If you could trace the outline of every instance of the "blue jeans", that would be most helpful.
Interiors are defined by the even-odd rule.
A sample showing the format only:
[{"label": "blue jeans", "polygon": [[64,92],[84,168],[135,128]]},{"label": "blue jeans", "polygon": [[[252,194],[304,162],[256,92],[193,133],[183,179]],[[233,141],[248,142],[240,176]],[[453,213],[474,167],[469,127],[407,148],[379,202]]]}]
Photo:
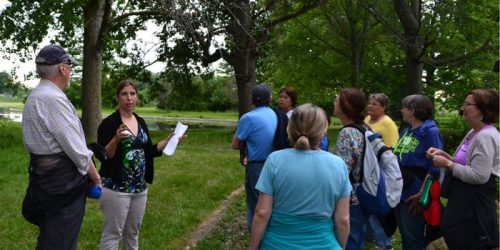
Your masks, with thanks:
[{"label": "blue jeans", "polygon": [[368,219],[367,226],[367,234],[373,237],[375,241],[377,246],[383,247],[388,246],[392,246],[392,242],[390,237],[387,237],[387,236],[384,230],[381,225],[379,220],[376,216],[372,215],[370,215]]},{"label": "blue jeans", "polygon": [[249,162],[245,168],[245,172],[246,176],[245,181],[246,203],[247,207],[247,226],[250,233],[253,220],[254,213],[258,200],[259,195],[259,191],[255,188],[264,164],[265,163],[259,163]]},{"label": "blue jeans", "polygon": [[350,231],[346,247],[347,250],[357,250],[364,249],[364,242],[366,231],[366,227],[367,215],[361,210],[361,205],[351,205],[349,209],[350,215]]},{"label": "blue jeans", "polygon": [[425,240],[424,235],[425,225],[425,221],[422,214],[419,214],[415,216],[409,213],[409,203],[402,202],[398,204],[394,210],[394,213],[398,228],[402,238],[402,246],[404,250],[420,250],[425,249]]}]

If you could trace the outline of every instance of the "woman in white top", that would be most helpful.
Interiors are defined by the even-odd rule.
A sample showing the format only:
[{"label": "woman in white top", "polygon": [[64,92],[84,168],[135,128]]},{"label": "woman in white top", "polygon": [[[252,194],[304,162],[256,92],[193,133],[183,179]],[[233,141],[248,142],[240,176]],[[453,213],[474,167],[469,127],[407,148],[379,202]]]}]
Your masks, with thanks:
[{"label": "woman in white top", "polygon": [[285,86],[280,89],[279,102],[279,106],[281,110],[287,114],[289,120],[297,103],[297,92],[293,87],[287,86]]}]

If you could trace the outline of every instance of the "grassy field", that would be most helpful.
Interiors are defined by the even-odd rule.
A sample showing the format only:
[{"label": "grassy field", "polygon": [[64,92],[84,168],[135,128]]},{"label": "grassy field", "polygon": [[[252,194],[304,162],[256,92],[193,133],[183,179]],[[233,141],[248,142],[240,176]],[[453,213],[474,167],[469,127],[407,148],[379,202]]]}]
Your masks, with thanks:
[{"label": "grassy field", "polygon": [[[243,184],[244,171],[238,163],[238,152],[230,149],[230,143],[234,130],[233,126],[221,127],[202,125],[193,125],[188,130],[187,137],[182,143],[173,157],[163,156],[155,159],[155,183],[149,186],[148,204],[141,232],[140,245],[141,249],[185,249],[189,240],[190,233],[220,205],[227,195]],[[0,249],[31,249],[35,247],[38,230],[23,219],[20,211],[22,199],[28,182],[27,168],[28,164],[28,156],[22,145],[20,124],[0,120],[0,162],[5,170],[0,173],[0,190],[4,191],[0,207],[3,211],[0,215],[0,243]],[[229,205],[220,222],[214,226],[214,230],[191,249],[246,249],[249,237],[246,231],[244,192],[237,197],[236,201]],[[80,235],[78,249],[98,249],[103,217],[97,200],[88,200],[85,216]],[[137,112],[143,116],[158,116],[237,120],[237,112],[214,113],[208,112],[167,112],[151,107],[137,108]],[[327,134],[332,148],[341,125],[335,117]],[[17,100],[0,97],[0,107],[8,107],[22,109],[22,104]],[[459,117],[443,116],[437,117],[441,124],[457,128]],[[158,141],[170,132],[152,132],[154,141]],[[401,249],[399,234],[394,237],[394,249]],[[175,123],[167,123],[167,131],[173,130]],[[105,109],[103,113],[112,113],[113,109]],[[367,243],[367,249],[374,244]],[[434,249],[444,249],[438,245]]]},{"label": "grassy field", "polygon": [[13,97],[9,97],[0,95],[0,109],[3,108],[23,109],[24,105],[21,99]]},{"label": "grassy field", "polygon": [[[230,149],[230,144],[233,128],[194,129],[189,130],[189,136],[182,143],[173,157],[163,156],[155,159],[155,177],[154,184],[149,186],[148,203],[140,237],[140,249],[183,249],[188,241],[189,234],[224,200],[226,196],[241,185],[243,181],[243,171],[238,162],[238,152]],[[0,218],[0,249],[35,249],[38,228],[24,221],[21,214],[21,204],[28,181],[27,167],[28,163],[28,156],[24,149],[22,144],[20,123],[0,121],[0,163],[4,167],[0,175],[0,190],[3,190]],[[98,249],[102,223],[102,217],[97,200],[88,200],[86,209],[86,213],[79,238],[78,249]],[[163,132],[153,132],[154,142],[167,135]]]}]

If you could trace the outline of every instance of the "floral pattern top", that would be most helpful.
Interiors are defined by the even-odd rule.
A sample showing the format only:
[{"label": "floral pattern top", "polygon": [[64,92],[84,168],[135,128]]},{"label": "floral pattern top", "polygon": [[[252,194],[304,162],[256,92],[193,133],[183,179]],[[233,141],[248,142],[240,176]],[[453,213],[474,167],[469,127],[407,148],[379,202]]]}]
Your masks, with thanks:
[{"label": "floral pattern top", "polygon": [[350,176],[354,177],[355,182],[350,181],[352,186],[351,197],[351,205],[355,205],[359,204],[358,200],[355,194],[355,189],[359,186],[360,172],[363,160],[362,157],[364,142],[364,135],[360,131],[355,128],[351,127],[346,127],[339,132],[337,140],[333,149],[333,153],[343,159],[347,166]]},{"label": "floral pattern top", "polygon": [[147,188],[144,176],[145,176],[145,154],[144,147],[147,145],[148,137],[144,130],[140,127],[139,127],[137,136],[131,135],[132,143],[132,158],[128,167],[122,164],[123,169],[122,180],[118,183],[113,182],[112,178],[103,178],[103,186],[107,188],[111,189],[115,191],[129,193],[139,193],[145,191]]}]

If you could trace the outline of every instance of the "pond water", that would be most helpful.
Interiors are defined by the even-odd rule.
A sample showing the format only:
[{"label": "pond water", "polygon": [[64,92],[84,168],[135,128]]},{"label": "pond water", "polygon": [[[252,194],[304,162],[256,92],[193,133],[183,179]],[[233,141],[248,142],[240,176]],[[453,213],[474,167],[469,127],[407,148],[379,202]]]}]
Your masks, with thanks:
[{"label": "pond water", "polygon": [[22,112],[21,110],[7,109],[0,109],[0,119],[8,119],[17,122],[21,122],[22,120]]},{"label": "pond water", "polygon": [[[237,125],[227,121],[225,125],[219,121],[215,120],[207,120],[191,121],[190,118],[176,118],[174,119],[188,125],[190,130],[197,129],[217,128],[226,127],[234,127]],[[178,122],[173,120],[169,121],[161,121],[148,119],[146,116],[146,122],[148,126],[149,130],[156,131],[173,131],[177,123]],[[18,110],[0,107],[0,119],[7,119],[11,120],[15,122],[22,122],[22,110]],[[108,115],[104,115],[105,118]]]}]

